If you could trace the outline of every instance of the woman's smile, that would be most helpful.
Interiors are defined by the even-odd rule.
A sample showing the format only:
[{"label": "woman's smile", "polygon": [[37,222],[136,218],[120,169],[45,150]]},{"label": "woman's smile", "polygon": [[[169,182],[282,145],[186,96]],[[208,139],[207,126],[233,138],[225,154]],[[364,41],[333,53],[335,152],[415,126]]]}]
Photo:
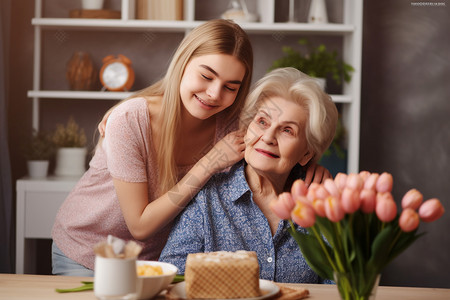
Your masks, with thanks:
[{"label": "woman's smile", "polygon": [[265,156],[267,156],[273,158],[279,158],[279,156],[269,151],[264,150],[259,148],[255,148],[255,151]]},{"label": "woman's smile", "polygon": [[210,103],[207,102],[195,94],[194,95],[194,96],[198,101],[201,105],[202,107],[209,110],[210,109],[214,109],[214,108],[218,107],[218,105],[214,105]]}]

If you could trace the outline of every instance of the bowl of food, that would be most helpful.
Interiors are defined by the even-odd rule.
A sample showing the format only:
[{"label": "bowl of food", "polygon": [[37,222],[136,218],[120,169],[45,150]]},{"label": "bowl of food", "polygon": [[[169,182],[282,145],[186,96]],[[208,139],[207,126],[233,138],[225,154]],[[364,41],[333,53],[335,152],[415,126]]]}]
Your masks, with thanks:
[{"label": "bowl of food", "polygon": [[178,270],[177,267],[171,264],[162,262],[154,261],[150,261],[138,260],[136,264],[138,279],[138,299],[149,299],[154,297],[169,286],[173,280]]}]

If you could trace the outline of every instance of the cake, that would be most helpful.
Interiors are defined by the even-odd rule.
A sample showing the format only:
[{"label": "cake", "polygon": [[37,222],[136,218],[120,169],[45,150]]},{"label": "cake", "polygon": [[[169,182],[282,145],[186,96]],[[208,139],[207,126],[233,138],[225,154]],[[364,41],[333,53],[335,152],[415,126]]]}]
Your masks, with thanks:
[{"label": "cake", "polygon": [[238,298],[248,298],[257,297],[261,295],[259,287],[259,267],[256,252],[246,251],[240,251],[232,252],[222,251],[214,252],[189,254],[186,261],[185,275],[186,293],[187,298],[193,299],[198,298],[219,298],[223,299]]}]

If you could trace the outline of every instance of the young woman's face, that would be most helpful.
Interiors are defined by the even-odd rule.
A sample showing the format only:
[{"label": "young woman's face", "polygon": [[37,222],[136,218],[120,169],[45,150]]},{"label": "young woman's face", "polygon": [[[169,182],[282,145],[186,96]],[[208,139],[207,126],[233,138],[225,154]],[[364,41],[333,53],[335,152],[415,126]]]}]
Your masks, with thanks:
[{"label": "young woman's face", "polygon": [[238,59],[231,55],[219,54],[212,54],[192,58],[186,67],[180,85],[180,95],[184,107],[193,117],[204,120],[222,111],[230,106],[234,103],[245,74],[245,67]]},{"label": "young woman's face", "polygon": [[260,172],[274,175],[288,175],[297,162],[304,166],[308,162],[311,156],[307,148],[307,143],[305,133],[305,128],[308,117],[307,112],[299,105],[293,102],[280,97],[272,97],[264,100],[254,119],[250,124],[247,131],[245,139],[246,146],[245,153],[245,158],[248,164],[254,169]]}]

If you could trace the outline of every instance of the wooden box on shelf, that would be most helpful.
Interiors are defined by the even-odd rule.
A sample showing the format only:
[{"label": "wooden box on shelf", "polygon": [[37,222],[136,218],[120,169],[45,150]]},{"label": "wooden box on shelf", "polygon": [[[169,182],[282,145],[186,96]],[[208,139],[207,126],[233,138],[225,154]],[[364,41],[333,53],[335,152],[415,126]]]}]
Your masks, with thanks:
[{"label": "wooden box on shelf", "polygon": [[162,20],[183,20],[183,0],[136,0],[136,15],[137,19]]}]

